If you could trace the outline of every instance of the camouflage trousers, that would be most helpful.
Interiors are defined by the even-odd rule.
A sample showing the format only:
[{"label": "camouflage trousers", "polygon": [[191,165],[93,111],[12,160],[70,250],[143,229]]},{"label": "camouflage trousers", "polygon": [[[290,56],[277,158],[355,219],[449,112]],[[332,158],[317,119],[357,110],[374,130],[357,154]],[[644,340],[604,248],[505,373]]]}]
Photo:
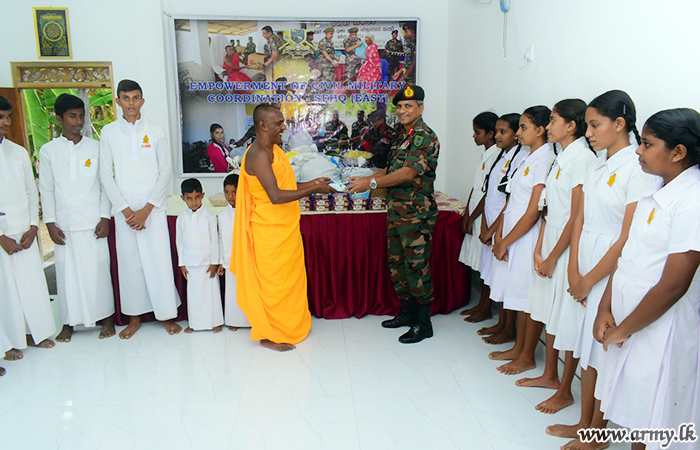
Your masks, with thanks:
[{"label": "camouflage trousers", "polygon": [[419,304],[429,304],[433,299],[433,286],[429,262],[431,249],[432,233],[437,221],[437,216],[424,219],[408,219],[388,220],[387,229],[388,251],[388,264],[390,273],[397,295],[400,300],[416,299]]},{"label": "camouflage trousers", "polygon": [[321,67],[321,75],[320,77],[321,81],[327,81],[334,82],[335,80],[335,67],[331,64],[322,64]]},{"label": "camouflage trousers", "polygon": [[362,64],[362,60],[356,59],[346,63],[345,72],[346,82],[355,82],[358,75]]}]

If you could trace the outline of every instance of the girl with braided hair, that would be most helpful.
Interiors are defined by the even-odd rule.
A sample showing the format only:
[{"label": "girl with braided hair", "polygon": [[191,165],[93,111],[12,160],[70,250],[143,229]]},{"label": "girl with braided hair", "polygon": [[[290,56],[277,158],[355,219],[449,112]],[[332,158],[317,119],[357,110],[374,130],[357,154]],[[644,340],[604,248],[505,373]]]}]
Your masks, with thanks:
[{"label": "girl with braided hair", "polygon": [[[642,143],[636,151],[643,172],[656,176],[655,183],[641,195],[631,225],[628,238],[601,300],[593,331],[605,351],[603,368],[596,391],[606,418],[628,428],[677,429],[684,423],[698,423],[697,397],[700,342],[699,328],[700,280],[695,274],[700,263],[700,176],[700,113],[684,108],[661,111],[650,117],[643,128]],[[644,443],[633,444],[632,448],[659,449],[662,443],[646,439]],[[673,449],[697,448],[697,443],[674,442]]]},{"label": "girl with braided hair", "polygon": [[[635,154],[636,145],[630,144],[630,135],[639,136],[636,126],[636,110],[632,99],[623,91],[613,90],[599,96],[589,103],[585,116],[587,126],[586,135],[593,149],[599,152],[599,157],[591,166],[586,175],[571,240],[568,274],[568,291],[575,300],[581,303],[585,310],[574,348],[574,357],[580,359],[582,369],[581,406],[581,418],[577,425],[554,425],[547,428],[547,433],[555,436],[576,438],[579,428],[604,428],[606,424],[594,395],[598,371],[602,370],[602,346],[593,339],[593,324],[605,286],[626,241],[636,206],[641,194],[654,182],[655,177],[642,172]],[[585,448],[581,441],[571,441],[569,448]],[[605,447],[608,443],[599,443],[597,448]]]}]

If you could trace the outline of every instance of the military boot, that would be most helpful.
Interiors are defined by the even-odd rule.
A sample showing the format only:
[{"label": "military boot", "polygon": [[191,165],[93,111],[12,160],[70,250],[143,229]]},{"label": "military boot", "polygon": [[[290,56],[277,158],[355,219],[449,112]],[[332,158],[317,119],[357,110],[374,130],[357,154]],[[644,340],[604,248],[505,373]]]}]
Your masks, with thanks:
[{"label": "military boot", "polygon": [[399,338],[399,342],[404,343],[416,343],[433,336],[433,331],[430,318],[431,310],[431,303],[426,304],[418,304],[416,308],[416,319],[410,330]]},{"label": "military boot", "polygon": [[385,328],[397,328],[405,326],[413,326],[415,321],[416,309],[416,304],[415,300],[411,299],[409,300],[401,300],[401,308],[399,314],[395,318],[383,321],[381,325]]}]

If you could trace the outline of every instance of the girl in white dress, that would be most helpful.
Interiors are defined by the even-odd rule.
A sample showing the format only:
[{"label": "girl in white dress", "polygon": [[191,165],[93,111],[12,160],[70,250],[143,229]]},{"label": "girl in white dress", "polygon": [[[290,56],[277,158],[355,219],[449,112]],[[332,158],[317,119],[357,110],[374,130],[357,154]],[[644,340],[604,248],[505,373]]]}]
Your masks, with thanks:
[{"label": "girl in white dress", "polygon": [[[593,338],[593,324],[599,303],[611,272],[625,242],[637,202],[641,194],[653,181],[653,177],[642,172],[634,152],[636,146],[630,145],[629,133],[638,136],[636,125],[636,110],[631,98],[624,92],[617,90],[602,94],[591,102],[586,111],[586,136],[599,157],[590,167],[584,181],[582,195],[572,236],[568,271],[569,293],[584,306],[584,318],[579,330],[573,356],[580,359],[582,369],[581,398],[581,417],[579,423],[574,425],[554,425],[547,428],[547,433],[554,436],[576,438],[578,429],[593,427],[604,428],[606,424],[593,395],[598,371],[600,367],[599,355],[603,349]],[[577,439],[565,445],[566,449],[599,448],[608,444],[583,444]]]},{"label": "girl in white dress", "polygon": [[[496,144],[501,150],[485,179],[484,185],[486,189],[484,200],[484,210],[481,221],[481,232],[478,239],[484,244],[480,265],[480,275],[486,288],[491,286],[491,275],[493,266],[506,263],[495,260],[491,249],[493,236],[497,228],[506,200],[505,184],[508,179],[512,167],[517,167],[528,153],[518,144],[516,135],[519,126],[520,114],[510,113],[500,117],[496,124]],[[515,313],[506,314],[501,304],[499,308],[499,320],[497,324],[480,329],[477,333],[482,336],[485,342],[492,344],[499,344],[515,340]]]},{"label": "girl in white dress", "polygon": [[[493,112],[482,112],[473,119],[473,138],[476,146],[483,146],[486,150],[482,153],[480,163],[477,167],[474,177],[473,186],[463,216],[463,230],[465,234],[459,257],[459,261],[476,271],[479,271],[482,253],[484,245],[479,239],[485,200],[485,180],[501,150],[495,145],[496,123],[499,117]],[[462,311],[461,315],[466,315],[465,321],[476,323],[491,318],[491,313],[488,287],[482,283],[480,291],[481,297],[478,305],[467,310]]]},{"label": "girl in white dress", "polygon": [[[643,171],[661,177],[640,198],[629,233],[629,238],[603,296],[594,326],[595,338],[603,344],[605,362],[596,391],[606,418],[628,428],[677,429],[684,423],[697,423],[696,399],[700,342],[699,335],[700,279],[695,275],[700,262],[700,172],[698,165],[700,154],[700,113],[686,108],[658,112],[649,118],[643,129],[641,146],[636,151]],[[632,448],[660,449],[662,442],[653,442],[647,437],[643,443],[633,444]],[[697,448],[698,442],[686,443],[675,442],[671,448]]]},{"label": "girl in white dress", "polygon": [[[516,385],[524,387],[540,387],[558,389],[552,397],[537,405],[536,409],[544,413],[552,414],[574,402],[571,387],[577,364],[573,357],[573,349],[584,308],[567,293],[568,286],[567,273],[569,254],[569,247],[576,214],[581,196],[583,182],[588,168],[595,160],[596,156],[583,136],[585,132],[585,112],[588,104],[578,98],[559,101],[554,107],[547,127],[549,142],[556,148],[557,142],[561,148],[546,181],[546,214],[535,249],[534,261],[535,271],[525,311],[530,315],[527,325],[524,349],[518,358],[524,360],[533,357],[542,329],[546,325],[546,363],[543,375],[537,378],[525,378],[517,381]],[[562,333],[570,332],[569,347],[555,349],[555,335],[561,314]],[[565,369],[561,383],[558,377],[558,350],[567,350]]]},{"label": "girl in white dress", "polygon": [[[530,153],[515,170],[509,182],[510,194],[503,215],[494,239],[493,254],[498,261],[507,261],[507,266],[499,265],[492,275],[491,296],[496,300],[503,300],[505,309],[517,312],[517,334],[514,348],[504,352],[492,352],[488,357],[499,360],[516,359],[523,350],[525,339],[525,325],[528,317],[524,311],[534,272],[533,254],[539,233],[540,221],[539,200],[547,177],[555,157],[552,147],[547,143],[546,128],[552,111],[547,106],[535,106],[526,109],[520,119],[519,128],[517,135],[521,145],[531,148]],[[506,374],[514,374],[534,368],[534,357],[527,361],[520,360],[511,362],[498,367],[499,371]]]}]

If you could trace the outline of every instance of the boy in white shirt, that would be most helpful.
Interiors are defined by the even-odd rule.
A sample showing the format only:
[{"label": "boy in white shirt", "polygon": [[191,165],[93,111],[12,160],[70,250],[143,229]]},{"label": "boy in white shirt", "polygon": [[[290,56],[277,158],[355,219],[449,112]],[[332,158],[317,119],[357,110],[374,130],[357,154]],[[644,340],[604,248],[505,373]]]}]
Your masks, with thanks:
[{"label": "boy in white shirt", "polygon": [[37,242],[39,204],[36,186],[28,153],[25,149],[5,138],[10,129],[12,112],[12,106],[5,98],[0,96],[0,178],[3,182],[3,193],[0,197],[0,277],[0,326],[6,334],[12,348],[5,352],[5,360],[17,360],[23,357],[22,349],[30,345],[49,349],[55,345],[49,338],[56,332],[46,281],[43,270],[43,263]]},{"label": "boy in white shirt", "polygon": [[237,187],[239,175],[231,174],[224,179],[224,189],[225,197],[228,203],[218,214],[219,231],[222,260],[222,264],[219,270],[219,275],[225,275],[225,298],[224,303],[225,323],[231,331],[235,331],[240,327],[250,327],[249,321],[237,303],[236,298],[236,276],[229,270],[231,258]]},{"label": "boy in white shirt", "polygon": [[110,268],[110,257],[107,239],[111,206],[108,198],[99,180],[99,144],[96,140],[80,135],[85,123],[85,106],[81,98],[68,94],[61,94],[56,100],[54,108],[57,120],[62,126],[62,136],[44,145],[40,151],[39,186],[42,200],[43,218],[55,247],[56,273],[60,318],[63,328],[55,340],[61,342],[70,342],[75,324],[93,328],[97,322],[102,321],[102,328],[98,338],[102,339],[116,335],[112,316],[115,310]]},{"label": "boy in white shirt", "polygon": [[219,281],[218,276],[220,258],[216,216],[202,205],[204,194],[201,184],[197,179],[187,179],[181,183],[182,198],[189,207],[178,216],[176,224],[176,241],[180,268],[187,282],[187,305],[189,325],[184,333],[191,333],[196,330],[211,330],[215,333],[222,332],[223,315]]},{"label": "boy in white shirt", "polygon": [[113,207],[121,305],[122,313],[131,317],[129,325],[119,333],[121,339],[130,339],[141,326],[140,315],[152,311],[170,335],[174,335],[182,330],[174,321],[180,301],[174,282],[167,216],[167,193],[170,186],[172,172],[171,153],[164,129],[155,123],[142,117],[140,113],[144,100],[140,85],[133,80],[123,80],[118,84],[116,102],[122,108],[123,116],[102,129],[100,145],[100,178]]}]

